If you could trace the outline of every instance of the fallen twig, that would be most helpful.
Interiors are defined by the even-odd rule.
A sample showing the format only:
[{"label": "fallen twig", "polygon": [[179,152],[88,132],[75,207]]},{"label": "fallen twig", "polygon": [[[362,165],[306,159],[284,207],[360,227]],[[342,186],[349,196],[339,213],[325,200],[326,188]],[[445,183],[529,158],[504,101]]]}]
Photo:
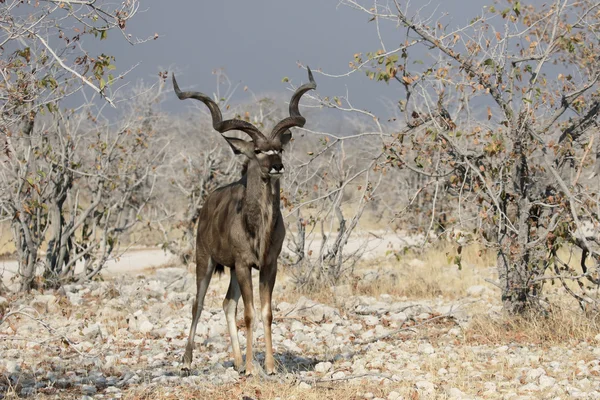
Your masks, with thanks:
[{"label": "fallen twig", "polygon": [[76,346],[77,344],[73,342],[65,335],[61,333],[55,328],[51,326],[46,322],[41,319],[30,314],[24,311],[26,309],[32,307],[25,307],[18,310],[7,313],[1,321],[0,319],[0,326],[11,316],[21,315],[26,317],[40,324],[41,325],[52,334],[61,339],[77,352],[80,356],[88,358],[97,358],[97,356],[86,354],[80,351]]}]

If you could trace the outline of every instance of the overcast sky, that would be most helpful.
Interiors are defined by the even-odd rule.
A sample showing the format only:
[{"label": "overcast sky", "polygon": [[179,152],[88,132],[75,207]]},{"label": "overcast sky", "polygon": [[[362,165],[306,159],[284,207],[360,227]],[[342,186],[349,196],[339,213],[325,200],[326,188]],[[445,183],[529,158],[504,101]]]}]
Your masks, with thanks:
[{"label": "overcast sky", "polygon": [[[159,40],[131,47],[115,34],[103,43],[108,53],[115,54],[119,70],[124,70],[140,62],[139,66],[129,75],[130,80],[142,79],[153,82],[159,71],[176,70],[181,87],[212,93],[216,86],[213,70],[222,66],[232,81],[247,85],[256,93],[285,92],[289,85],[281,81],[286,75],[296,83],[307,81],[306,72],[297,67],[297,61],[308,65],[314,70],[318,69],[335,74],[347,72],[354,53],[378,50],[380,46],[374,25],[364,13],[339,4],[337,0],[217,0],[209,1],[187,0],[142,0],[139,14],[129,23],[128,31],[139,38],[159,34]],[[400,94],[398,85],[386,85],[368,80],[364,73],[357,73],[348,78],[332,79],[315,73],[319,94],[332,96],[345,93],[347,89],[355,106],[377,112],[383,117],[387,116],[386,107],[397,102]],[[463,24],[481,12],[482,7],[490,2],[477,0],[431,0],[430,9],[436,7],[439,13],[446,11],[453,15],[450,26]],[[391,25],[382,27],[389,46],[397,46],[406,33]],[[170,110],[177,111],[183,109],[172,94],[165,106]],[[249,101],[249,94],[239,90],[233,101]]]}]

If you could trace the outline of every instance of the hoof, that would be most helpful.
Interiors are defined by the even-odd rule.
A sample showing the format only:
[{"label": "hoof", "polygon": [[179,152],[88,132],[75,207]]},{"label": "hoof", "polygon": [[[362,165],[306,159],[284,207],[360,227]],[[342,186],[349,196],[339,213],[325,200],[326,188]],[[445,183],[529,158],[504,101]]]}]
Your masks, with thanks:
[{"label": "hoof", "polygon": [[249,368],[251,369],[246,368],[244,372],[244,375],[247,377],[252,377],[256,375],[256,371],[255,368]]}]

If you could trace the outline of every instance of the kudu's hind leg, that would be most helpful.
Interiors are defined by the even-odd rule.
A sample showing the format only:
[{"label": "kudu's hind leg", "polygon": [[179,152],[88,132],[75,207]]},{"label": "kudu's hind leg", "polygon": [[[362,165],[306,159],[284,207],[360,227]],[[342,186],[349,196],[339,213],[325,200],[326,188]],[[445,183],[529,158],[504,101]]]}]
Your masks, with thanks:
[{"label": "kudu's hind leg", "polygon": [[246,349],[246,374],[251,376],[254,372],[253,359],[253,338],[254,316],[253,295],[252,286],[251,267],[247,265],[236,265],[235,271],[241,292],[244,304],[244,312],[246,331],[247,344]]},{"label": "kudu's hind leg", "polygon": [[210,257],[206,260],[204,265],[198,263],[196,273],[197,292],[195,300],[193,304],[192,313],[192,321],[186,348],[183,360],[183,370],[190,370],[193,355],[194,343],[194,339],[198,322],[202,312],[205,296],[215,268],[215,264]]},{"label": "kudu's hind leg", "polygon": [[261,314],[264,328],[265,346],[265,370],[267,374],[275,374],[275,366],[273,354],[272,335],[271,329],[272,325],[272,294],[276,278],[277,268],[277,264],[276,263],[260,270],[259,289],[261,304]]},{"label": "kudu's hind leg", "polygon": [[229,287],[223,303],[223,307],[226,318],[234,356],[234,365],[236,370],[240,371],[242,367],[242,356],[239,343],[238,332],[236,321],[237,309],[238,303],[241,295],[241,291],[238,282],[234,268],[231,268],[231,277]]}]

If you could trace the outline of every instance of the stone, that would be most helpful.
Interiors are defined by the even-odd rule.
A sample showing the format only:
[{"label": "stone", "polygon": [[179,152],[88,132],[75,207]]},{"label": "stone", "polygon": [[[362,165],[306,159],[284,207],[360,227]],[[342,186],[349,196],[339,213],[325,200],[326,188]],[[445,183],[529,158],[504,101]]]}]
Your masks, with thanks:
[{"label": "stone", "polygon": [[147,316],[143,314],[142,310],[138,310],[138,311],[128,317],[128,327],[131,332],[137,332],[145,334],[150,332],[154,329],[154,325],[149,321]]},{"label": "stone", "polygon": [[95,386],[91,385],[82,385],[81,388],[82,393],[86,395],[92,395],[96,394],[97,390]]},{"label": "stone", "polygon": [[7,308],[9,304],[8,300],[4,297],[0,296],[0,311],[2,311]]},{"label": "stone", "polygon": [[99,336],[101,336],[102,333],[100,324],[92,324],[82,329],[82,333],[86,339],[93,339]]},{"label": "stone", "polygon": [[460,336],[461,332],[461,329],[457,328],[453,328],[448,331],[448,335],[451,336],[456,337]]},{"label": "stone", "polygon": [[394,313],[390,314],[390,321],[397,322],[402,322],[406,321],[408,317],[406,313],[402,312],[396,312],[398,313]]},{"label": "stone", "polygon": [[401,394],[395,391],[393,391],[389,393],[387,397],[387,400],[400,400],[402,396],[401,395]]},{"label": "stone", "polygon": [[47,313],[50,311],[54,311],[56,308],[57,299],[56,296],[49,294],[51,295],[39,295],[35,296],[31,302],[31,306],[35,308],[38,312],[43,313]]},{"label": "stone", "polygon": [[115,355],[109,355],[105,357],[104,369],[105,368],[110,368],[116,365],[117,361],[119,358],[119,356]]},{"label": "stone", "polygon": [[539,386],[541,390],[546,390],[552,387],[556,384],[556,379],[548,376],[547,375],[543,375],[539,377]]},{"label": "stone", "polygon": [[415,384],[417,389],[426,393],[433,393],[435,389],[435,385],[432,383],[428,381],[419,381]]},{"label": "stone", "polygon": [[303,381],[299,383],[298,388],[302,390],[309,390],[311,389],[311,385]]},{"label": "stone", "polygon": [[527,372],[526,377],[526,381],[529,382],[537,382],[537,381],[541,376],[546,374],[544,369],[542,368],[535,368],[537,369],[532,369]]},{"label": "stone", "polygon": [[465,397],[465,395],[460,389],[456,388],[451,388],[448,392],[448,394],[449,398],[454,399],[461,399]]},{"label": "stone", "polygon": [[428,355],[435,353],[435,350],[433,346],[429,343],[421,343],[418,348],[419,353],[423,354]]},{"label": "stone", "polygon": [[528,383],[528,384],[521,386],[520,389],[522,391],[526,391],[535,392],[540,391],[540,387],[537,385],[533,383]]},{"label": "stone", "polygon": [[19,362],[12,360],[6,362],[5,367],[7,371],[8,374],[14,374],[20,372],[21,368],[19,364],[21,364]]},{"label": "stone", "polygon": [[336,380],[340,380],[346,377],[346,374],[342,371],[338,371],[332,375],[332,379]]},{"label": "stone", "polygon": [[83,303],[83,299],[80,293],[67,292],[67,297],[70,303],[75,306],[82,305]]},{"label": "stone", "polygon": [[325,373],[329,371],[332,367],[332,363],[330,362],[321,362],[317,364],[316,364],[314,368],[315,371],[321,373]]},{"label": "stone", "polygon": [[[338,310],[332,307],[321,304],[311,300],[305,297],[301,297],[291,310],[285,310],[284,315],[288,317],[306,318],[311,321],[317,323],[334,320],[340,318],[340,314]],[[279,306],[281,308],[281,302]]]}]

